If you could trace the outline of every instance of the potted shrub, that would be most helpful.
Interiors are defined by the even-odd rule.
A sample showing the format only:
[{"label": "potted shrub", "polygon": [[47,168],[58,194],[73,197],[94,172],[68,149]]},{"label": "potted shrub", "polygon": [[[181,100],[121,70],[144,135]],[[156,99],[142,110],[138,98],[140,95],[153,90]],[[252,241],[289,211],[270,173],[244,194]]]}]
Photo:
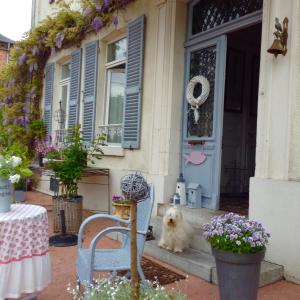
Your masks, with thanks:
[{"label": "potted shrub", "polygon": [[[48,160],[47,167],[52,170],[59,182],[61,195],[53,197],[54,203],[54,209],[58,214],[61,209],[65,209],[66,222],[68,232],[73,232],[78,231],[81,221],[82,196],[78,195],[78,182],[81,177],[83,170],[87,167],[87,163],[95,164],[94,159],[101,159],[103,154],[103,153],[100,147],[104,139],[104,135],[99,135],[91,142],[90,147],[86,147],[80,132],[80,126],[76,126],[71,129],[64,142],[63,147],[61,150],[61,160],[53,159]],[[68,227],[68,216],[71,212],[67,211],[78,202],[80,207],[77,215],[79,219],[73,221],[77,223],[74,225],[75,229],[71,230]]]},{"label": "potted shrub", "polygon": [[203,225],[204,231],[203,236],[210,242],[216,262],[217,273],[221,300],[230,300],[235,299],[252,300],[257,299],[257,292],[259,283],[260,267],[265,254],[265,250],[270,234],[262,227],[261,223],[233,213],[229,213],[224,215],[213,217],[209,223]]},{"label": "potted shrub", "polygon": [[113,195],[112,198],[112,205],[114,206],[115,210],[115,215],[123,219],[129,219],[130,215],[130,210],[131,204],[130,200],[126,199],[124,196],[120,195]]}]

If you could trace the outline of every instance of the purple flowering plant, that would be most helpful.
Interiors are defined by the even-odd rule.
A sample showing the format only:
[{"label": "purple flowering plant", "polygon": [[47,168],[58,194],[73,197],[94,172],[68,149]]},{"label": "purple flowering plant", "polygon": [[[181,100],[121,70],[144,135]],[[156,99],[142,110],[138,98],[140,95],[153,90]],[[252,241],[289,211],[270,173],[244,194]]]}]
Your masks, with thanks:
[{"label": "purple flowering plant", "polygon": [[44,156],[52,152],[56,152],[57,150],[53,145],[43,141],[38,141],[36,144],[35,148],[36,152],[43,155]]},{"label": "purple flowering plant", "polygon": [[112,198],[112,203],[121,204],[129,204],[131,203],[130,200],[126,199],[123,195],[113,195]]},{"label": "purple flowering plant", "polygon": [[232,213],[222,215],[213,217],[210,222],[203,225],[204,230],[203,235],[211,245],[213,249],[242,254],[243,253],[255,253],[263,250],[268,243],[268,239],[270,238],[270,234],[265,229],[262,224],[256,221],[248,219],[244,216]]}]

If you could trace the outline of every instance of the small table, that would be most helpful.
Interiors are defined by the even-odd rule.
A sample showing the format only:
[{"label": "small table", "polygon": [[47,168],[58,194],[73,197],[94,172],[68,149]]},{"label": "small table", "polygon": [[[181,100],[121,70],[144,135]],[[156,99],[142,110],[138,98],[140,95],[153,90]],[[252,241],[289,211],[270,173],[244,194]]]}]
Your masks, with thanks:
[{"label": "small table", "polygon": [[0,300],[7,298],[19,298],[22,293],[33,293],[41,290],[48,286],[51,280],[51,268],[50,259],[48,251],[49,244],[48,235],[48,218],[46,209],[40,206],[25,204],[12,204],[10,212],[0,213]]}]

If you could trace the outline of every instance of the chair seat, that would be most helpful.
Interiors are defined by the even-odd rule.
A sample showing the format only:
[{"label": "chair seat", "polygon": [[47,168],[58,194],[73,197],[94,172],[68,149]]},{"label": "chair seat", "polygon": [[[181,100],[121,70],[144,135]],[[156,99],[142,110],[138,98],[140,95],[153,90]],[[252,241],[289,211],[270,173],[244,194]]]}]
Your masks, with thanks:
[{"label": "chair seat", "polygon": [[130,252],[127,248],[115,249],[96,249],[95,251],[93,271],[92,269],[91,271],[88,262],[91,254],[89,249],[84,249],[82,248],[78,250],[77,263],[77,270],[78,278],[81,282],[85,281],[89,281],[89,274],[94,271],[109,271],[130,270]]}]

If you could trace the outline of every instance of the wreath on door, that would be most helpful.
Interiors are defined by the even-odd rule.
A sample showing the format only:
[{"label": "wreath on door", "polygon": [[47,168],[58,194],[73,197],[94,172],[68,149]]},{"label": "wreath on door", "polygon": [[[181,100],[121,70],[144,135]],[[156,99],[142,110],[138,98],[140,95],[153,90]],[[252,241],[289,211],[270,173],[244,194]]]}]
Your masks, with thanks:
[{"label": "wreath on door", "polygon": [[[194,112],[194,120],[195,124],[198,124],[199,118],[199,112],[198,110],[200,106],[204,104],[208,97],[210,92],[210,85],[208,80],[204,76],[200,75],[193,77],[189,82],[186,89],[186,97],[188,102],[191,106],[191,108]],[[194,91],[195,87],[197,84],[201,84],[202,88],[201,94],[196,98],[194,96]]]}]

